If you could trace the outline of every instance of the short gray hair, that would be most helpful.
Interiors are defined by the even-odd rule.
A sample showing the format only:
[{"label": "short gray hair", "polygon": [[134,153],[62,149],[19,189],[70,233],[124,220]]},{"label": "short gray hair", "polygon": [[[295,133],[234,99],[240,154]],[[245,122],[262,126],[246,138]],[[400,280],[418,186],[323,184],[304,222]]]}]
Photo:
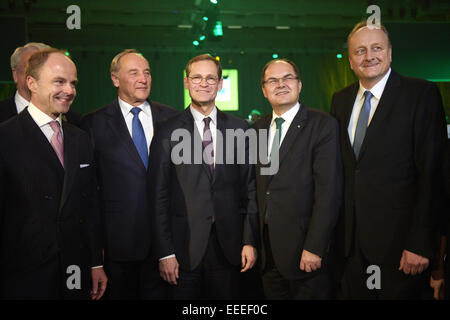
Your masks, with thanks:
[{"label": "short gray hair", "polygon": [[30,42],[21,47],[16,48],[12,55],[11,56],[10,60],[11,68],[12,70],[16,69],[19,63],[21,55],[26,51],[29,50],[33,49],[40,50],[52,48],[44,43]]},{"label": "short gray hair", "polygon": [[116,73],[119,71],[120,67],[120,59],[124,56],[128,54],[133,53],[141,55],[147,62],[148,64],[148,60],[139,52],[135,49],[125,49],[125,50],[117,54],[113,59],[111,63],[110,70],[111,73]]}]

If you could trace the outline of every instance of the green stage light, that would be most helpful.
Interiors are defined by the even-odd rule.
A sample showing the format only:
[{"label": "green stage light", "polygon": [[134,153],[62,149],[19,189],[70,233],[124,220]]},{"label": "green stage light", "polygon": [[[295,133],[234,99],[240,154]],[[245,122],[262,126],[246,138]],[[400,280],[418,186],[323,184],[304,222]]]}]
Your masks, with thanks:
[{"label": "green stage light", "polygon": [[194,39],[193,44],[194,46],[198,46],[199,45],[199,41],[195,40]]},{"label": "green stage light", "polygon": [[272,53],[272,58],[275,59],[276,59],[280,56],[276,53],[274,53],[273,55]]},{"label": "green stage light", "polygon": [[201,35],[199,39],[201,41],[205,40],[206,36],[205,35]]},{"label": "green stage light", "polygon": [[203,18],[202,18],[205,22],[208,21],[208,17],[207,16],[203,16]]},{"label": "green stage light", "polygon": [[216,24],[213,31],[214,36],[223,36],[222,23],[221,21],[216,21]]},{"label": "green stage light", "polygon": [[339,59],[343,59],[341,58],[343,57],[341,53],[339,53],[335,56]]},{"label": "green stage light", "polygon": [[65,53],[66,56],[70,56],[70,54],[67,50]]},{"label": "green stage light", "polygon": [[211,3],[216,4],[219,2],[216,0],[210,0]]}]

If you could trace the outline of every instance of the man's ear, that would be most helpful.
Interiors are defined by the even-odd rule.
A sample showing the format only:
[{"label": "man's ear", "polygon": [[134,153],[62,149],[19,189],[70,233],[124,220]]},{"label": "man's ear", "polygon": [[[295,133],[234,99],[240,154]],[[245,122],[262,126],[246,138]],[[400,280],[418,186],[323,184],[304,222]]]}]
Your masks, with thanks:
[{"label": "man's ear", "polygon": [[18,77],[17,74],[16,69],[12,69],[12,71],[13,79],[16,85],[18,81],[17,82]]},{"label": "man's ear", "polygon": [[119,87],[119,79],[116,73],[111,73],[111,78],[114,86],[117,88]]},{"label": "man's ear", "polygon": [[28,75],[26,79],[28,89],[33,93],[36,93],[37,91],[38,84],[36,79],[29,75]]}]

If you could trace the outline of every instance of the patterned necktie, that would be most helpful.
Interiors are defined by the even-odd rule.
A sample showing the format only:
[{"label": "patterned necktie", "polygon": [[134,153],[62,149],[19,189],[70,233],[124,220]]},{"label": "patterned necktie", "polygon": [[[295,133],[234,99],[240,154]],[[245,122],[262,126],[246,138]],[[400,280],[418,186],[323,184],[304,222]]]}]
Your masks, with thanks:
[{"label": "patterned necktie", "polygon": [[365,91],[364,94],[365,98],[357,123],[356,129],[353,146],[355,156],[358,158],[361,146],[364,140],[371,108],[371,104],[370,102],[373,95],[370,91]]},{"label": "patterned necktie", "polygon": [[142,124],[139,119],[138,115],[142,110],[137,107],[132,107],[131,112],[134,116],[132,122],[132,138],[138,152],[146,169],[148,168],[148,149],[144,131]]},{"label": "patterned necktie", "polygon": [[213,141],[212,134],[210,128],[211,117],[207,117],[203,119],[204,123],[205,123],[203,131],[203,137],[202,141],[204,153],[204,158],[206,163],[209,164],[211,174],[214,175],[214,154]]},{"label": "patterned necktie", "polygon": [[57,121],[52,121],[48,123],[54,132],[50,140],[50,142],[53,148],[56,153],[61,164],[64,168],[64,148],[62,135],[60,125],[61,124]]}]

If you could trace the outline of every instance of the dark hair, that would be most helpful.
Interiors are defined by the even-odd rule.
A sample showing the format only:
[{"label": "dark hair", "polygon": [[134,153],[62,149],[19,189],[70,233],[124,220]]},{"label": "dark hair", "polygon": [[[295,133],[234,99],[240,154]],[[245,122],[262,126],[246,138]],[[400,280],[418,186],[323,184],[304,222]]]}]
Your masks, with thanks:
[{"label": "dark hair", "polygon": [[278,58],[280,59],[275,59],[271,60],[268,62],[266,64],[263,68],[261,74],[261,85],[264,85],[265,79],[264,79],[267,68],[272,64],[278,62],[283,62],[287,63],[293,67],[296,77],[300,80],[299,70],[296,64],[292,61],[288,59],[284,58]]}]

